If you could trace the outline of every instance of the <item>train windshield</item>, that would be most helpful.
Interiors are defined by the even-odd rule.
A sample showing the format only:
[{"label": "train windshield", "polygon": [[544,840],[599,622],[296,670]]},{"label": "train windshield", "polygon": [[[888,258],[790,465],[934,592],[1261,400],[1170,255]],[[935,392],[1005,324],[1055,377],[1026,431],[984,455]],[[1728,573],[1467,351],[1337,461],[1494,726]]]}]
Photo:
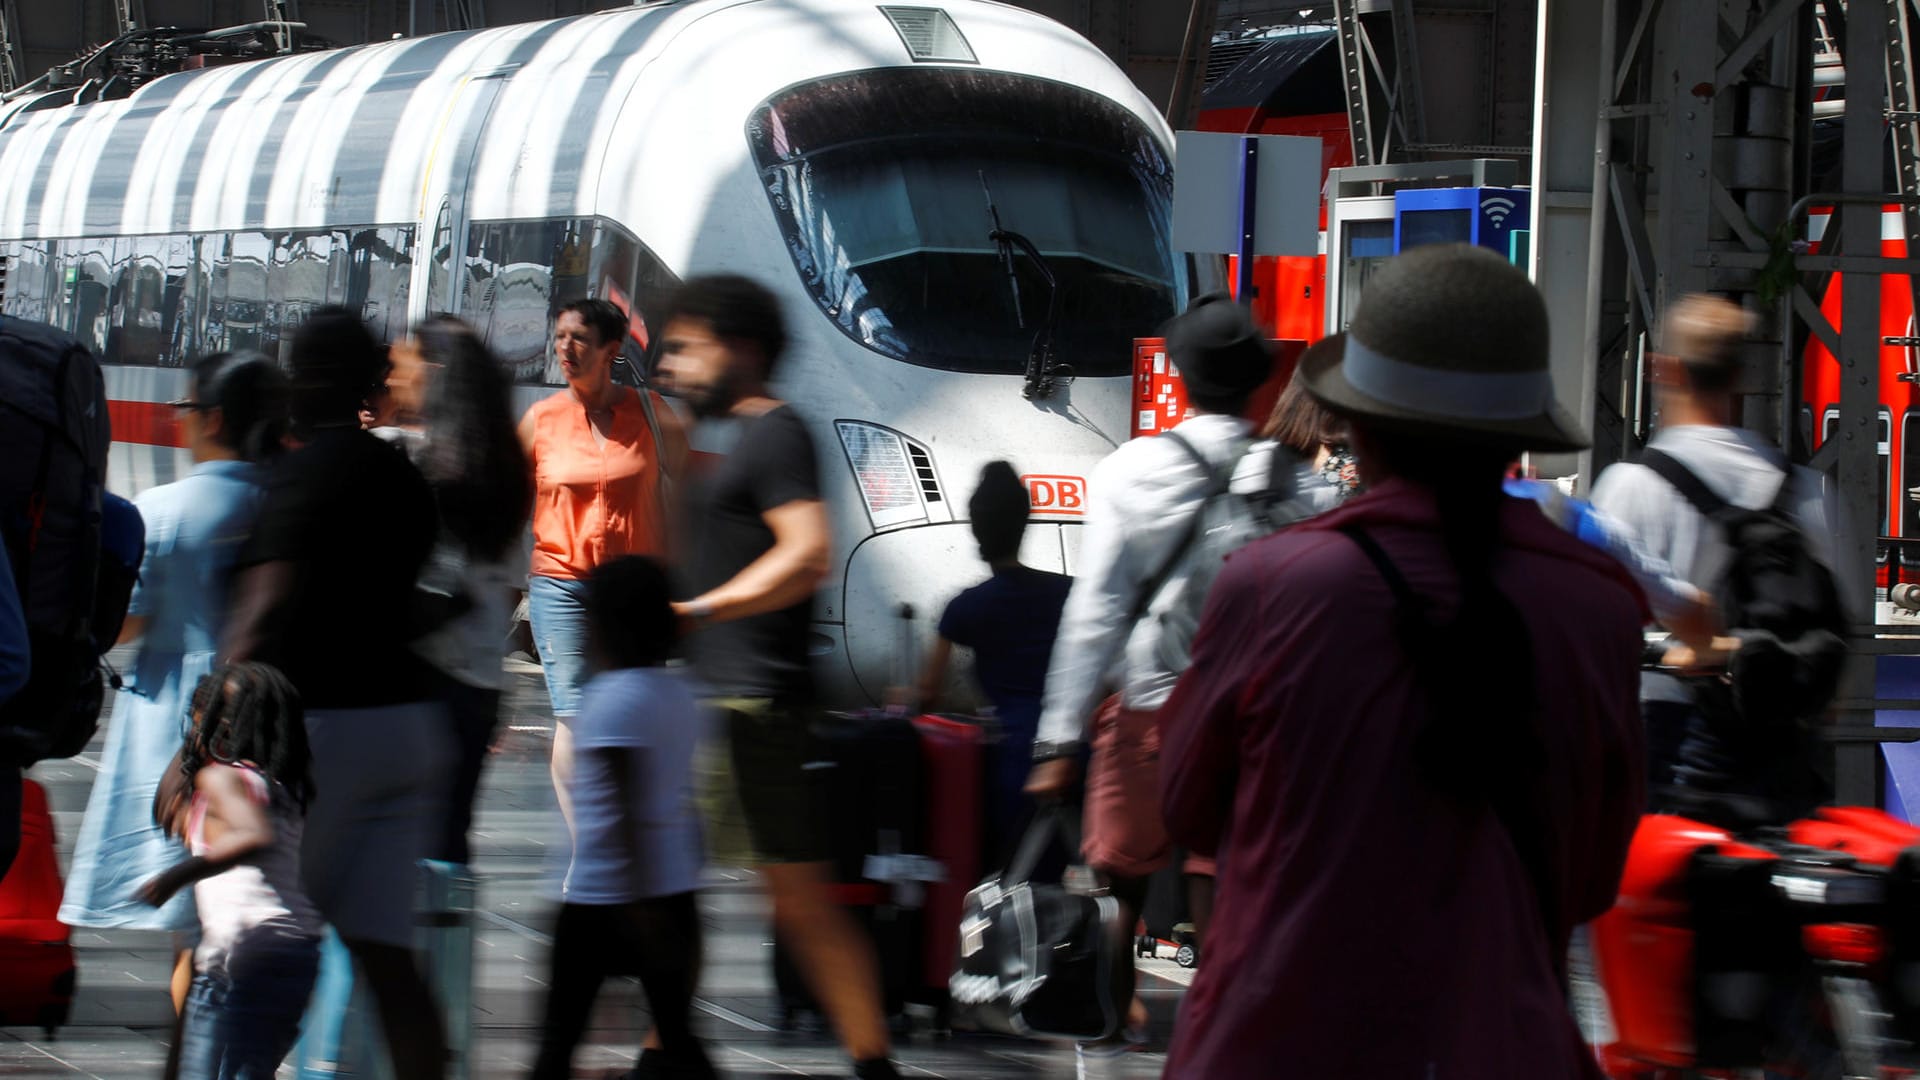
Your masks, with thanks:
[{"label": "train windshield", "polygon": [[1118,103],[1077,87],[1005,73],[943,68],[876,70],[814,82],[780,93],[756,110],[747,129],[761,177],[798,270],[826,315],[849,337],[882,354],[919,365],[964,372],[1019,374],[1046,319],[1050,292],[1038,264],[1018,252],[1007,257],[992,238],[989,192],[1002,228],[1031,239],[1056,281],[1055,349],[1082,377],[1130,373],[1133,338],[1150,334],[1175,311],[1184,282],[1170,240],[1173,165],[1148,128]]}]

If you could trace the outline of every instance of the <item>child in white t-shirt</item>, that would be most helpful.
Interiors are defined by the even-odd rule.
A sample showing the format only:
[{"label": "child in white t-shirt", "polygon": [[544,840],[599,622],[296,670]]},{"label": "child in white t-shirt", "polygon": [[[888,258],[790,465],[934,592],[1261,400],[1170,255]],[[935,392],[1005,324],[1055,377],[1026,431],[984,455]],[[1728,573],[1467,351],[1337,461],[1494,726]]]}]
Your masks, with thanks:
[{"label": "child in white t-shirt", "polygon": [[297,693],[281,671],[257,662],[220,667],[200,680],[191,700],[192,727],[178,756],[179,769],[162,783],[154,814],[161,827],[187,841],[191,855],[143,885],[140,898],[157,908],[181,888],[192,885],[202,930],[182,1026],[179,1075],[216,1080],[270,1078],[293,1045],[317,972],[321,919],[303,890],[299,860],[306,804],[314,793],[303,713]]},{"label": "child in white t-shirt", "polygon": [[677,625],[664,569],[652,559],[629,556],[600,565],[588,578],[585,601],[589,658],[596,672],[583,688],[578,715],[573,718],[574,766],[571,784],[573,851],[562,889],[563,903],[554,934],[550,987],[535,1080],[568,1078],[572,1054],[581,1039],[601,983],[611,974],[636,974],[646,993],[660,1048],[643,1050],[637,1075],[704,1079],[716,1075],[689,1023],[700,953],[701,926],[694,901],[703,854],[696,803],[695,756],[703,725],[697,697],[683,672],[664,666],[675,644]]}]

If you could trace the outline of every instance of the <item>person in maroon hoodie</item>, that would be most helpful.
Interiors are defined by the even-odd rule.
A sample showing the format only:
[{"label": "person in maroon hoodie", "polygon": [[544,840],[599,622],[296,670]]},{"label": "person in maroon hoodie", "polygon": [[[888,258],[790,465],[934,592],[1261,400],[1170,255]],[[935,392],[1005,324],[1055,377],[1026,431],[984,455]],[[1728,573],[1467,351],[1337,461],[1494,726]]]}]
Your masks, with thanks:
[{"label": "person in maroon hoodie", "polygon": [[1636,701],[1644,601],[1622,568],[1502,491],[1503,473],[1522,450],[1572,450],[1584,442],[1552,399],[1545,304],[1522,272],[1479,248],[1439,245],[1395,258],[1370,281],[1343,348],[1305,361],[1300,375],[1315,398],[1349,420],[1367,492],[1332,512],[1250,545],[1229,560],[1211,593],[1188,668],[1161,714],[1164,814],[1175,841],[1219,858],[1218,894],[1206,950],[1182,1011],[1164,1074],[1171,1080],[1291,1077],[1598,1077],[1569,1012],[1562,973],[1572,929],[1611,906],[1644,793],[1644,761]]}]

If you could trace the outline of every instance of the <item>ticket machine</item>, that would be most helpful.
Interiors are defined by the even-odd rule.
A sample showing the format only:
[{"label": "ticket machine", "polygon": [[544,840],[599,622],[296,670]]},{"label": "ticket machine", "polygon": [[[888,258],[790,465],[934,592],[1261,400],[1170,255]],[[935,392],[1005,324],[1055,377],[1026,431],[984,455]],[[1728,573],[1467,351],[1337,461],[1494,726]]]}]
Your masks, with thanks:
[{"label": "ticket machine", "polygon": [[1480,159],[1468,161],[1404,163],[1330,170],[1327,187],[1327,275],[1325,323],[1328,333],[1348,326],[1363,286],[1378,265],[1398,252],[1429,243],[1464,242],[1488,247],[1524,267],[1529,259],[1530,191],[1518,186],[1522,176],[1518,162],[1504,159]]}]

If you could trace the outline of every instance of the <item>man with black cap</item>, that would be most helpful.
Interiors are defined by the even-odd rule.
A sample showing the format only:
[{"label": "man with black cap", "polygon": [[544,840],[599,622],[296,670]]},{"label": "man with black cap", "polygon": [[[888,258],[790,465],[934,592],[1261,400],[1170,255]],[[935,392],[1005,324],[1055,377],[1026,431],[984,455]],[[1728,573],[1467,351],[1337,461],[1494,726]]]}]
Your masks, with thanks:
[{"label": "man with black cap", "polygon": [[[1161,657],[1158,613],[1178,603],[1187,580],[1177,556],[1218,477],[1232,475],[1251,442],[1252,424],[1240,416],[1252,394],[1271,374],[1272,356],[1244,306],[1216,293],[1202,297],[1165,329],[1168,354],[1181,376],[1193,414],[1168,435],[1126,443],[1101,462],[1089,478],[1085,524],[1075,573],[1050,662],[1028,793],[1043,797],[1058,795],[1073,783],[1090,721],[1114,682],[1120,689],[1094,725],[1084,816],[1084,854],[1133,918],[1142,908],[1148,875],[1169,862],[1172,850],[1160,818],[1154,758],[1158,741],[1154,715],[1179,676]],[[1135,1008],[1134,1026],[1144,1021],[1143,1009]]]}]

